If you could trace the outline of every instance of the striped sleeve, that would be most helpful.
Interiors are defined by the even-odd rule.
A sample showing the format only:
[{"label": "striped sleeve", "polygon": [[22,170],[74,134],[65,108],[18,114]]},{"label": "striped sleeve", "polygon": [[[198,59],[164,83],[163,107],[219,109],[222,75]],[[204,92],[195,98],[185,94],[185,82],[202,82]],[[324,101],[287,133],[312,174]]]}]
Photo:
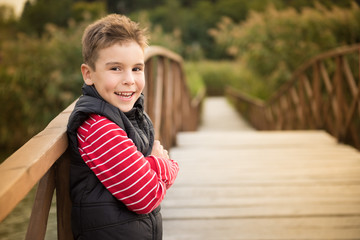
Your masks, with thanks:
[{"label": "striped sleeve", "polygon": [[79,149],[80,155],[87,165],[94,173],[101,182],[116,198],[124,203],[130,210],[140,214],[149,213],[159,205],[165,196],[167,190],[173,183],[177,175],[179,169],[176,161],[153,156],[145,157],[139,152],[131,139],[127,137],[126,132],[114,123],[103,116],[92,114],[89,119],[82,124],[77,131],[78,135]]}]

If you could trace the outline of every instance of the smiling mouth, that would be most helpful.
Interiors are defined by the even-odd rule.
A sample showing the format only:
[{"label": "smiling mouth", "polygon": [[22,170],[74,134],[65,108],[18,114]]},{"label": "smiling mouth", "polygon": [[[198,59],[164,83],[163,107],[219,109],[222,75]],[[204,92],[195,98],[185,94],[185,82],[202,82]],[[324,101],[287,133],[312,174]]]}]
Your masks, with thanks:
[{"label": "smiling mouth", "polygon": [[124,98],[128,98],[128,99],[132,97],[135,93],[133,92],[115,92],[116,95],[121,97]]}]

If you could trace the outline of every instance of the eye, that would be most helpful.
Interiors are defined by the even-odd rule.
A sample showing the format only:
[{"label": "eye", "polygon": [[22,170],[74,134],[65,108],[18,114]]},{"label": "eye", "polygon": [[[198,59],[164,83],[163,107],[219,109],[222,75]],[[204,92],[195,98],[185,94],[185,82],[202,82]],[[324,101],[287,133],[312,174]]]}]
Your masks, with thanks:
[{"label": "eye", "polygon": [[142,68],[140,67],[135,67],[131,70],[137,72],[138,71],[142,71]]},{"label": "eye", "polygon": [[116,71],[120,71],[122,69],[119,67],[113,67],[109,70]]}]

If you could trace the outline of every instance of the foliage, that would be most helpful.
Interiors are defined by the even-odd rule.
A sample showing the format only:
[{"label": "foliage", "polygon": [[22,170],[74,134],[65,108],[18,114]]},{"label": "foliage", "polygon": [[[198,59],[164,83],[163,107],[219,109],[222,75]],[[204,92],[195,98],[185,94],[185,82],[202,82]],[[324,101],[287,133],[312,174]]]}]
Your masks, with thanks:
[{"label": "foliage", "polygon": [[[201,59],[204,54],[202,46],[200,44],[198,36],[204,32],[209,39],[209,37],[203,27],[199,26],[194,14],[190,11],[188,11],[180,6],[178,0],[169,0],[163,5],[157,7],[150,11],[138,11],[131,14],[131,18],[138,22],[145,23],[149,26],[148,28],[152,35],[151,44],[154,45],[161,45],[170,49],[187,58],[192,59]],[[194,41],[188,41],[190,35]],[[193,31],[186,26],[192,26]],[[198,37],[198,40],[194,39]]]},{"label": "foliage", "polygon": [[11,6],[5,5],[0,5],[0,44],[5,39],[14,36],[16,31],[16,20],[14,10]]},{"label": "foliage", "polygon": [[28,33],[32,33],[34,32],[40,35],[43,33],[45,25],[48,23],[52,23],[61,26],[67,26],[67,22],[70,17],[70,12],[72,0],[64,0],[60,1],[54,0],[41,0],[33,1],[27,0],[24,7],[21,18],[19,22],[19,27],[21,31]]},{"label": "foliage", "polygon": [[71,19],[75,20],[77,22],[81,22],[85,20],[95,20],[105,15],[106,11],[106,7],[104,3],[102,2],[92,2],[86,3],[88,2],[78,1],[80,2],[75,2],[71,7]]},{"label": "foliage", "polygon": [[[0,110],[3,116],[0,120],[0,144],[1,154],[12,151],[24,143],[32,136],[44,128],[46,124],[80,95],[82,82],[80,67],[82,62],[81,45],[81,39],[83,31],[88,24],[105,14],[105,5],[100,2],[89,3],[77,2],[69,10],[74,19],[66,19],[65,29],[59,22],[47,20],[45,15],[44,20],[34,24],[31,15],[39,12],[46,0],[41,0],[27,4],[21,18],[17,21],[12,13],[12,8],[0,6],[0,13],[7,13],[1,15],[0,24]],[[28,17],[32,19],[24,25],[24,22]],[[27,29],[23,32],[19,32],[23,27]]]},{"label": "foliage", "polygon": [[70,19],[79,22],[84,20],[93,19],[93,20],[98,18],[105,14],[106,10],[105,3],[101,1],[89,2],[78,1],[74,2],[74,0],[39,0],[33,1],[27,0],[24,6],[23,11],[18,23],[19,30],[28,34],[32,34],[36,33],[39,37],[43,34],[46,24],[51,23],[60,27],[68,27],[69,21]]},{"label": "foliage", "polygon": [[189,86],[191,96],[194,97],[198,96],[201,92],[206,91],[204,80],[201,74],[198,70],[196,65],[191,63],[192,62],[189,62],[185,64],[184,69],[186,77],[188,88]]},{"label": "foliage", "polygon": [[[247,19],[251,11],[256,11],[260,13],[266,11],[268,5],[271,4],[278,9],[284,9],[288,6],[294,6],[298,12],[305,6],[313,6],[316,1],[310,0],[299,0],[295,1],[281,0],[254,0],[250,1],[246,0],[195,0],[191,1],[187,0],[166,0],[163,4],[155,5],[151,8],[146,8],[149,20],[155,27],[160,25],[164,33],[170,34],[174,32],[174,29],[180,33],[181,41],[184,45],[178,53],[188,59],[195,60],[203,57],[213,59],[228,58],[223,49],[214,43],[214,41],[208,33],[208,29],[216,27],[216,23],[220,21],[223,16],[230,18],[234,22],[240,23]],[[340,1],[332,0],[317,0],[327,5],[334,4],[349,7],[351,0],[344,0]],[[138,4],[138,7],[133,8],[132,16],[137,15],[140,8],[143,12],[142,4]],[[138,0],[134,2],[144,2],[145,7],[147,0]]]},{"label": "foliage", "polygon": [[258,75],[257,82],[262,82],[268,89],[268,93],[262,97],[271,95],[278,87],[291,77],[293,71],[308,59],[322,52],[341,45],[352,44],[360,41],[360,10],[357,4],[353,4],[351,8],[346,9],[337,7],[326,8],[318,3],[315,8],[304,8],[301,12],[297,11],[293,8],[289,8],[282,10],[278,10],[272,6],[268,7],[264,13],[252,12],[246,21],[239,23],[234,23],[230,18],[225,17],[218,23],[217,28],[210,30],[210,34],[214,37],[219,47],[226,50],[229,55],[237,59],[244,68]]},{"label": "foliage", "polygon": [[[245,20],[248,3],[248,1],[236,1],[232,0],[212,1],[202,0],[190,2],[186,2],[178,0],[168,0],[163,4],[156,7],[152,10],[147,12],[149,21],[155,26],[161,26],[161,28],[165,33],[170,34],[175,31],[178,32],[183,46],[178,53],[187,59],[198,60],[203,58],[204,56],[213,58],[223,56],[221,51],[214,49],[213,39],[208,34],[206,30],[215,25],[215,24],[225,12],[230,11],[233,17],[237,20]],[[139,12],[135,12],[131,15],[135,16],[139,14]],[[230,5],[236,4],[235,8]],[[259,2],[261,0],[254,0],[255,2]],[[244,9],[244,11],[239,11],[239,9]]]},{"label": "foliage", "polygon": [[179,30],[178,29],[174,29],[174,31],[170,33],[165,33],[161,25],[153,25],[149,19],[148,13],[144,11],[145,12],[140,12],[134,16],[130,18],[139,23],[143,29],[144,27],[147,31],[150,39],[149,40],[149,45],[158,45],[164,47],[173,51],[177,53],[181,52],[183,48],[183,44],[181,40],[181,34]]},{"label": "foliage", "polygon": [[116,0],[108,0],[106,1],[107,5],[107,9],[109,13],[119,13],[128,15],[132,12],[139,10],[148,9],[152,9],[157,6],[164,4],[165,0],[159,0],[155,1],[151,0],[120,0],[122,1]]},{"label": "foliage", "polygon": [[1,26],[6,25],[10,23],[15,21],[15,15],[14,10],[11,6],[7,5],[0,5],[0,22]]},{"label": "foliage", "polygon": [[82,82],[80,71],[81,57],[81,37],[84,25],[77,26],[73,22],[66,30],[51,25],[47,25],[46,32],[41,38],[28,36],[23,34],[19,34],[16,39],[4,41],[1,46],[0,50],[1,54],[0,75],[0,111],[3,115],[0,119],[0,145],[1,149],[13,149],[24,143],[25,141],[43,128],[45,123],[47,123],[74,100],[80,93],[80,89]]},{"label": "foliage", "polygon": [[258,95],[263,96],[266,91],[262,83],[257,81],[258,77],[252,72],[243,67],[240,62],[234,61],[212,61],[209,60],[205,61],[201,61],[191,62],[189,61],[185,63],[187,76],[196,73],[206,87],[206,91],[208,95],[223,95],[226,86],[229,85],[248,91],[252,90]]}]

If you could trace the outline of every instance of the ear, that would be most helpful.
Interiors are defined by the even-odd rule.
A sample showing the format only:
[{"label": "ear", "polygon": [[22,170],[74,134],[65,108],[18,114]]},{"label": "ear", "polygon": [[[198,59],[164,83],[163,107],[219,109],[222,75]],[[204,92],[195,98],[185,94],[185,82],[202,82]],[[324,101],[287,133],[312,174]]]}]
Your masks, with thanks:
[{"label": "ear", "polygon": [[81,66],[81,70],[83,78],[84,81],[86,85],[92,85],[95,83],[92,81],[91,74],[92,76],[92,71],[93,71],[90,66],[86,64],[82,64]]}]

